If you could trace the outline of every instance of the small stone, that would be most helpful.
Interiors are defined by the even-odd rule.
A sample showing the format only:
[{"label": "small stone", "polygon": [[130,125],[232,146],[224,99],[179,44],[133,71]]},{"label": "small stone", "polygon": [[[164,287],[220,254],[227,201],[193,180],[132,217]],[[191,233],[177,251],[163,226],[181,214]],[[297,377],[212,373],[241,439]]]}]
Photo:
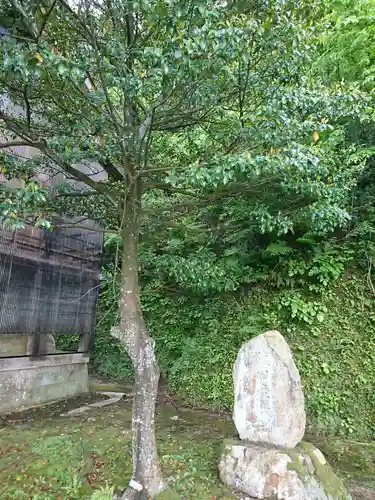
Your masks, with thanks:
[{"label": "small stone", "polygon": [[87,420],[88,423],[91,423],[96,421],[95,417],[89,417]]},{"label": "small stone", "polygon": [[305,456],[304,459],[304,465],[306,468],[309,474],[314,474],[315,470],[315,468],[311,459],[309,456]]},{"label": "small stone", "polygon": [[304,442],[299,447],[288,450],[280,450],[268,447],[245,443],[235,440],[225,442],[219,466],[219,474],[222,481],[229,486],[256,499],[291,500],[350,500],[350,496],[347,492],[342,481],[335,475],[328,463],[320,464],[319,468],[311,467],[311,455],[313,455],[312,461],[317,460],[319,450]]},{"label": "small stone", "polygon": [[178,421],[179,419],[179,418],[177,415],[175,416],[170,417],[170,420],[174,421]]},{"label": "small stone", "polygon": [[255,443],[271,444],[279,447],[292,448],[300,442],[305,432],[306,418],[304,406],[304,397],[299,373],[293,359],[289,346],[281,334],[276,331],[269,331],[250,340],[241,347],[236,360],[233,371],[235,400],[234,404],[233,419],[241,439]]}]

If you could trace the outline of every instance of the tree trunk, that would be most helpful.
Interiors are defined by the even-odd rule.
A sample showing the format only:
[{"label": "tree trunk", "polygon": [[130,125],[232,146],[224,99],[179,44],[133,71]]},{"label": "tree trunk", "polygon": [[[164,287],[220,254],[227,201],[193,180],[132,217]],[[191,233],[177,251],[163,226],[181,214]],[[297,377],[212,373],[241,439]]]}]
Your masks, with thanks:
[{"label": "tree trunk", "polygon": [[158,392],[159,370],[154,351],[154,341],[149,336],[141,310],[138,280],[138,253],[139,217],[141,206],[139,188],[136,184],[128,190],[122,231],[124,246],[123,253],[121,283],[121,292],[119,304],[120,314],[120,325],[112,330],[112,335],[120,339],[127,351],[133,363],[135,377],[132,422],[133,448],[133,474],[127,490],[120,498],[124,500],[132,499],[141,500],[152,498],[163,490],[163,482],[157,454],[155,431],[155,406]]}]

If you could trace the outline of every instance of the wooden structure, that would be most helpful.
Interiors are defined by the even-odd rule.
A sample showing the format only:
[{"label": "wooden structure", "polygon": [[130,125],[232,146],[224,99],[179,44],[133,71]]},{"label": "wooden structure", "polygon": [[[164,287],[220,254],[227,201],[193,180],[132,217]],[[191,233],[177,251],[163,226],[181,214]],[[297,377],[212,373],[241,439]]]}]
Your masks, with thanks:
[{"label": "wooden structure", "polygon": [[[92,346],[96,304],[99,291],[100,267],[103,233],[97,230],[92,222],[86,221],[74,227],[75,221],[55,220],[55,226],[52,232],[30,227],[12,233],[0,227],[0,413],[16,410],[44,402],[79,394],[88,390],[88,371],[89,353]],[[67,178],[63,171],[56,175],[59,167],[55,166],[52,177],[46,171],[35,171],[35,177],[40,184],[52,190],[60,181],[68,181],[75,190],[86,189],[78,181]],[[101,166],[83,159],[81,163],[74,165],[76,169],[89,175],[93,180],[105,182],[108,176]],[[69,334],[78,335],[80,340],[75,349],[62,351],[55,347],[54,337]],[[26,159],[39,155],[39,151],[27,145],[5,149],[7,154]],[[25,110],[14,104],[5,96],[0,96],[0,106],[11,116],[25,116]],[[15,188],[20,184],[17,180],[7,181],[0,173],[0,182]],[[0,28],[0,40],[8,32]],[[0,142],[6,142],[7,137],[0,137]]]},{"label": "wooden structure", "polygon": [[47,354],[39,339],[64,334],[78,334],[81,339],[78,352],[89,352],[92,341],[95,313],[99,286],[102,243],[102,233],[86,223],[86,229],[74,227],[70,219],[68,228],[64,226],[65,220],[55,220],[56,224],[52,232],[31,227],[13,232],[4,229],[0,230],[0,345],[2,335],[13,335],[29,336],[28,349],[24,354]]}]

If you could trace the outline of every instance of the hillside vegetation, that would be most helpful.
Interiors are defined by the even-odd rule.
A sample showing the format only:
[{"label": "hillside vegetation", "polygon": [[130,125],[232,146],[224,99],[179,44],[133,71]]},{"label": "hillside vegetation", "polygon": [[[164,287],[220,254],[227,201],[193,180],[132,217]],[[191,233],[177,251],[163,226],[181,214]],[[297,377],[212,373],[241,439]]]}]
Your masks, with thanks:
[{"label": "hillside vegetation", "polygon": [[[153,443],[153,417],[159,371],[157,361],[170,392],[190,404],[229,411],[232,403],[231,368],[241,343],[268,329],[279,329],[291,343],[303,379],[310,422],[316,429],[368,439],[374,434],[375,280],[375,37],[374,0],[258,1],[148,0],[104,2],[15,2],[0,0],[2,35],[0,92],[26,112],[15,112],[0,102],[0,132],[5,142],[0,143],[0,170],[8,182],[0,189],[0,222],[13,230],[29,225],[55,231],[56,215],[94,220],[105,234],[102,285],[92,368],[106,376],[124,378],[136,378],[135,409],[148,418],[134,418],[134,450],[149,453],[141,443]],[[36,155],[25,160],[11,149],[20,146],[32,147]],[[149,478],[138,455],[134,473]],[[101,171],[103,182],[89,172],[93,162]],[[155,475],[159,477],[156,444],[153,449]],[[53,189],[42,182],[41,177],[52,180]],[[155,340],[156,359],[149,333]]]},{"label": "hillside vegetation", "polygon": [[[367,104],[362,108],[364,93],[372,100],[375,71],[373,53],[375,48],[373,2],[349,2],[325,5],[322,25],[312,19],[315,31],[309,35],[308,61],[301,65],[313,84],[309,91],[295,89],[281,98],[292,115],[279,108],[275,135],[270,124],[253,128],[253,135],[244,135],[242,147],[249,150],[268,146],[262,167],[253,160],[258,179],[244,187],[233,182],[231,191],[222,196],[186,200],[176,192],[155,191],[146,196],[140,254],[143,308],[149,329],[156,341],[159,362],[170,392],[190,404],[229,411],[233,401],[231,371],[239,346],[253,336],[270,329],[278,329],[290,342],[303,379],[310,424],[322,431],[354,436],[364,439],[373,438],[375,430],[375,298],[374,257],[375,212],[374,155],[375,131]],[[94,361],[95,370],[112,377],[132,377],[132,372],[122,348],[109,337],[110,327],[117,322],[118,263],[122,245],[115,235],[106,237],[106,261],[104,269],[107,279],[102,288]],[[178,165],[195,160],[199,169],[186,182],[192,187],[209,172],[199,165],[206,148],[215,145],[211,133],[221,140],[226,130],[209,126],[189,135],[184,133],[156,140],[154,161],[161,164],[172,158]],[[311,140],[320,161],[315,163],[309,152],[296,146],[294,159],[286,158],[277,167],[272,163],[293,127],[309,128],[293,121],[311,111],[312,100],[316,110],[328,96],[327,90],[337,93],[325,110],[318,111],[321,121]],[[336,105],[346,99],[355,105],[349,114],[338,112],[332,126],[325,126],[323,115],[333,113]],[[323,81],[326,87],[313,94]],[[279,129],[281,114],[284,128]],[[257,107],[264,110],[264,102]],[[264,129],[264,137],[257,136]]]}]

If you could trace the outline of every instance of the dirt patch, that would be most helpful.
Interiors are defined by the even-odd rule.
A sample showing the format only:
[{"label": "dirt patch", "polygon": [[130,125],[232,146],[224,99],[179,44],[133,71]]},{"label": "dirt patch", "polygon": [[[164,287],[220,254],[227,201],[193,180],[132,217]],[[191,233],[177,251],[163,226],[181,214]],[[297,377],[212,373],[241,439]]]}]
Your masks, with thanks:
[{"label": "dirt patch", "polygon": [[356,485],[349,485],[348,489],[351,495],[353,500],[375,500],[375,491],[371,489],[366,488],[362,486]]},{"label": "dirt patch", "polygon": [[88,393],[69,398],[68,398],[54,402],[36,405],[26,410],[11,413],[7,413],[0,415],[0,428],[7,426],[24,426],[29,424],[35,420],[50,420],[60,416],[62,414],[74,409],[107,399],[107,397],[96,393]]}]

